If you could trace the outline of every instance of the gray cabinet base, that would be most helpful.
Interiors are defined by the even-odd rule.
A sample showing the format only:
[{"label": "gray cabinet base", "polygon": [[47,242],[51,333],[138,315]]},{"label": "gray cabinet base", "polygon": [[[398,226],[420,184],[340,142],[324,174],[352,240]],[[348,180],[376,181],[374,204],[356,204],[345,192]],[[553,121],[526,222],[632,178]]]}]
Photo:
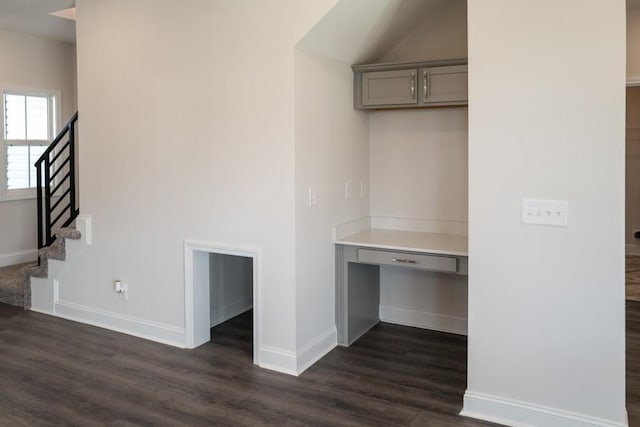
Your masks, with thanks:
[{"label": "gray cabinet base", "polygon": [[349,246],[336,245],[336,321],[338,336],[338,344],[342,346],[349,346],[360,337],[379,322],[380,288],[380,267],[376,265],[361,264],[357,262],[357,248]]}]

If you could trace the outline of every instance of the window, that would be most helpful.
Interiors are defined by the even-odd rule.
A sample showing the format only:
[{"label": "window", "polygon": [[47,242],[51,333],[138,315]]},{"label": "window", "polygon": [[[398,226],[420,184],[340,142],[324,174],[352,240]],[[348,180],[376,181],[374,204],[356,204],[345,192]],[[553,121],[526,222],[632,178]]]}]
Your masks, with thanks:
[{"label": "window", "polygon": [[37,183],[36,170],[34,165],[38,158],[44,153],[56,132],[58,103],[60,97],[58,92],[51,91],[15,90],[3,89],[2,94],[3,160],[0,164],[2,168],[2,191],[0,195],[1,199],[16,199],[34,197]]}]

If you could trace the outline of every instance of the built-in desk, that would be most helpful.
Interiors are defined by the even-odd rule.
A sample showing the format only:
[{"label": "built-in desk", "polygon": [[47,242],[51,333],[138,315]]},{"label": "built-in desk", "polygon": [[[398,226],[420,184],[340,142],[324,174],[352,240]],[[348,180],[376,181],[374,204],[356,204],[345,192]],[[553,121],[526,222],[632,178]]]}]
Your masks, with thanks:
[{"label": "built-in desk", "polygon": [[377,229],[370,229],[359,233],[336,239],[336,320],[339,345],[349,346],[379,321],[380,289],[380,265],[388,265],[454,274],[467,274],[468,268],[467,236]]}]

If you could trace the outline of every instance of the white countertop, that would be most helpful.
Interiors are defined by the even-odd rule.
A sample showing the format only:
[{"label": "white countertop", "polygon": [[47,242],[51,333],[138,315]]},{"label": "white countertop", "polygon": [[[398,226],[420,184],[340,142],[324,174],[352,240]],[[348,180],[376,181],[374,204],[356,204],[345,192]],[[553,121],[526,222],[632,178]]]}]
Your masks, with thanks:
[{"label": "white countertop", "polygon": [[423,232],[403,231],[380,229],[370,229],[365,231],[347,236],[343,238],[334,240],[336,244],[365,247],[384,249],[408,251],[427,253],[452,255],[461,256],[468,256],[468,240],[467,236],[462,235],[427,233]]}]

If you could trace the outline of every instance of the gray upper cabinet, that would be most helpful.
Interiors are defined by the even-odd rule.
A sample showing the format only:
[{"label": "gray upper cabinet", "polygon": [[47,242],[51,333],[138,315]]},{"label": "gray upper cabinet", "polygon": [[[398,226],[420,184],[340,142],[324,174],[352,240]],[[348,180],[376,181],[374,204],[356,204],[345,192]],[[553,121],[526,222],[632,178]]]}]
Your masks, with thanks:
[{"label": "gray upper cabinet", "polygon": [[407,70],[401,70],[370,72],[363,73],[362,78],[362,106],[404,105],[417,104],[417,87],[418,69],[409,69]]},{"label": "gray upper cabinet", "polygon": [[421,103],[427,105],[454,105],[467,104],[468,98],[468,74],[466,65],[461,65],[457,66],[447,66],[421,69],[422,92]]},{"label": "gray upper cabinet", "polygon": [[467,67],[465,59],[407,63],[360,65],[353,65],[354,77],[354,108],[362,109],[419,108],[442,106],[467,105],[468,96]]}]

